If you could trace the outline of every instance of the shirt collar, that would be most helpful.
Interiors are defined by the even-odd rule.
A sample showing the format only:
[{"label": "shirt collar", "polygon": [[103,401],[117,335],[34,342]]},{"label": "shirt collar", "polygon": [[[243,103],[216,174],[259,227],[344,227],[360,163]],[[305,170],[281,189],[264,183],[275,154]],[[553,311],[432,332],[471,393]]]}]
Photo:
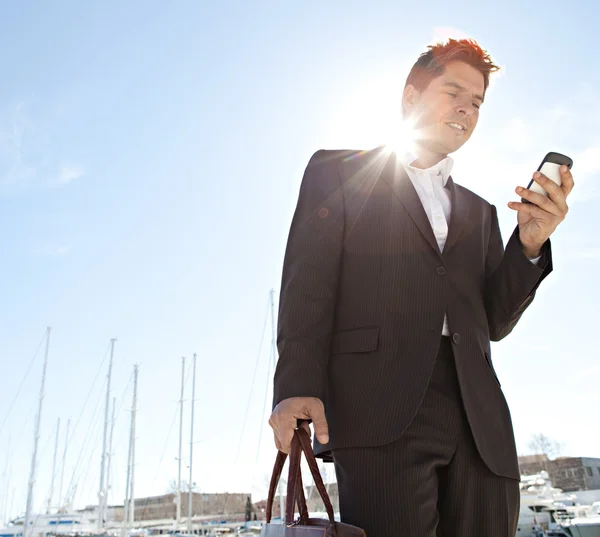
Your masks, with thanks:
[{"label": "shirt collar", "polygon": [[416,168],[411,165],[418,158],[415,153],[407,152],[401,155],[400,154],[400,159],[405,168],[418,176],[425,173],[431,176],[440,176],[444,187],[446,186],[454,164],[452,157],[448,156],[432,167],[425,169]]}]

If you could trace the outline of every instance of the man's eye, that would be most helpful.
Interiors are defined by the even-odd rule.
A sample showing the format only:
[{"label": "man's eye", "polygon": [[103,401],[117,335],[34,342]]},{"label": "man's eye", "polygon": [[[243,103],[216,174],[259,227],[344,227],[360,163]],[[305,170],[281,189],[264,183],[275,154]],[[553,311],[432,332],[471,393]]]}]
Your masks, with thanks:
[{"label": "man's eye", "polygon": [[480,105],[479,104],[475,102],[474,104],[473,102],[473,106],[477,109],[479,110],[480,109]]},{"label": "man's eye", "polygon": [[455,93],[450,93],[452,92],[448,93],[448,95],[454,98],[458,97],[457,96],[457,94]]}]

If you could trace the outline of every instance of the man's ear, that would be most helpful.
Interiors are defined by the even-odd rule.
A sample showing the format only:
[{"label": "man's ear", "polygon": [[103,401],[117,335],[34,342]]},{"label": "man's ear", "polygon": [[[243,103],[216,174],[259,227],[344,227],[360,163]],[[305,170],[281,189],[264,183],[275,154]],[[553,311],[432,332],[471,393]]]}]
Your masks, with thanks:
[{"label": "man's ear", "polygon": [[402,99],[402,109],[404,117],[410,116],[411,112],[415,107],[417,103],[419,95],[419,92],[412,84],[407,84],[404,89]]}]

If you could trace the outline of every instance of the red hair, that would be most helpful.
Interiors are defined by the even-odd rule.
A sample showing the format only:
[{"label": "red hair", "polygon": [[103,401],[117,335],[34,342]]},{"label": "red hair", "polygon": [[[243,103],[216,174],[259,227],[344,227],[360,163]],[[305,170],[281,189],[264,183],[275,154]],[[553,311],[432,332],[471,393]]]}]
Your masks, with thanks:
[{"label": "red hair", "polygon": [[417,90],[422,91],[427,88],[431,81],[444,73],[446,64],[455,61],[460,61],[468,64],[481,72],[484,78],[484,92],[489,87],[490,73],[498,71],[500,67],[494,64],[488,52],[481,48],[479,44],[473,39],[449,39],[446,43],[438,43],[428,46],[429,50],[421,54],[409,73],[405,85],[413,85]]}]

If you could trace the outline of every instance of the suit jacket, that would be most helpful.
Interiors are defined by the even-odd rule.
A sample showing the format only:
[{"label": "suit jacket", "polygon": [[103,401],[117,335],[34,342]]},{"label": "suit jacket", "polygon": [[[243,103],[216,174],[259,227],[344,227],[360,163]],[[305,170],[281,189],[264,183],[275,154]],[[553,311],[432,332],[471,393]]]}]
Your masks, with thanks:
[{"label": "suit jacket", "polygon": [[552,271],[550,240],[544,245],[538,266],[530,262],[521,250],[517,226],[504,249],[495,206],[449,179],[446,186],[451,192],[452,215],[445,249],[441,254],[425,211],[407,174],[394,153],[381,146],[373,151],[319,151],[312,156],[304,174],[286,248],[280,296],[277,340],[279,355],[274,381],[274,406],[286,398],[299,396],[320,398],[324,403],[331,437],[326,446],[315,441],[315,452],[327,461],[335,448],[384,445],[398,438],[416,414],[426,390],[437,354],[444,316],[447,311],[460,387],[467,416],[480,455],[493,473],[512,478],[520,477],[510,414],[492,363],[490,343],[507,337],[531,302],[541,281]]}]

